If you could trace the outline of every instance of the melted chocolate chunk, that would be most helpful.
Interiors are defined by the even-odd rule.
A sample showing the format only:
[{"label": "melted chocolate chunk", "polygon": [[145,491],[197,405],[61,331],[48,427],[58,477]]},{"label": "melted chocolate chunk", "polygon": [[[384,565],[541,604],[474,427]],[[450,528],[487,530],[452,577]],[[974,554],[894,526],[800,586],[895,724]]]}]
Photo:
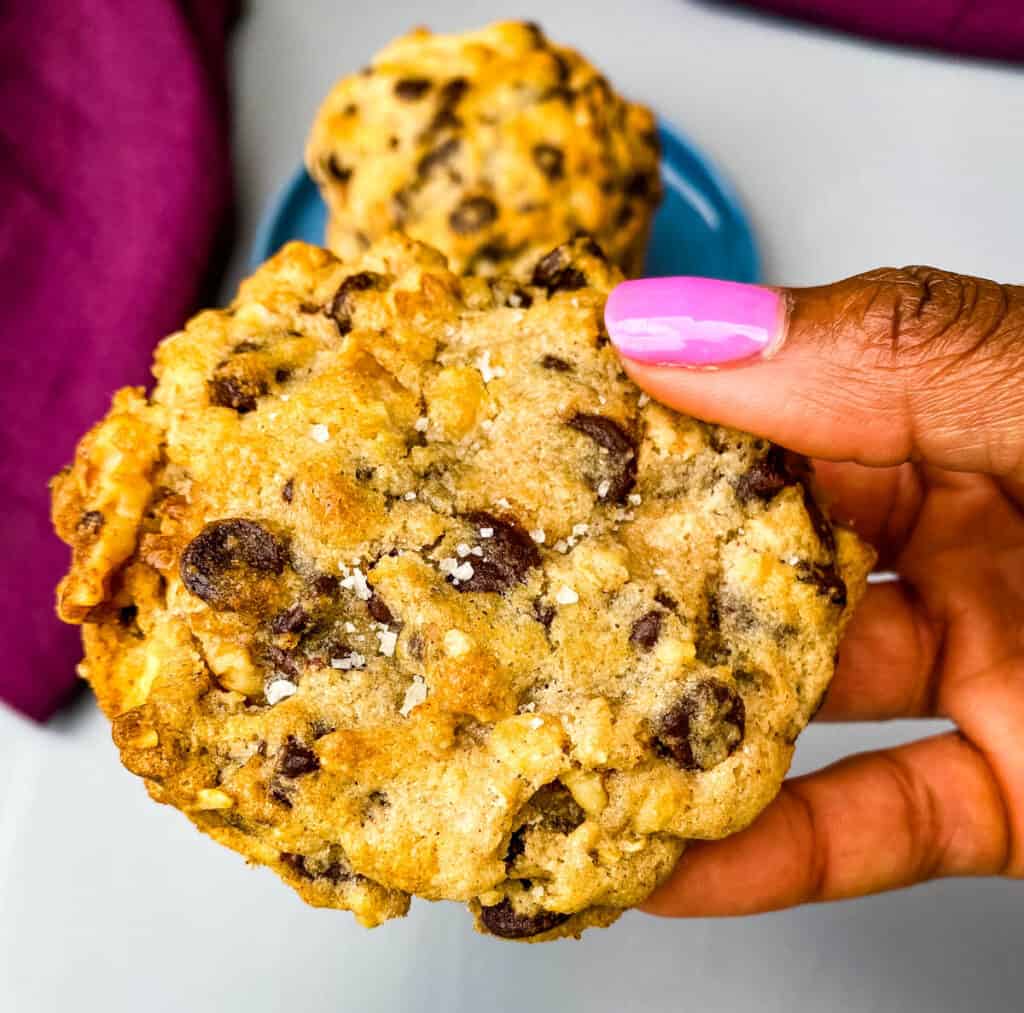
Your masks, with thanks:
[{"label": "melted chocolate chunk", "polygon": [[100,511],[91,510],[82,513],[76,525],[76,531],[81,535],[88,538],[94,538],[99,534],[105,522],[104,514]]},{"label": "melted chocolate chunk", "polygon": [[629,196],[639,198],[646,198],[658,189],[652,177],[644,173],[638,172],[628,177],[624,185],[624,192]]},{"label": "melted chocolate chunk", "polygon": [[384,601],[374,592],[366,602],[367,611],[374,620],[379,623],[388,625],[394,622],[394,618],[390,610]]},{"label": "melted chocolate chunk", "polygon": [[244,376],[230,375],[216,375],[208,383],[209,401],[213,405],[231,408],[240,414],[245,414],[256,409],[259,398],[267,393],[267,385],[264,380]]},{"label": "melted chocolate chunk", "polygon": [[[512,521],[500,519],[486,512],[472,512],[463,517],[474,529],[474,543],[481,549],[482,555],[472,555],[465,557],[474,570],[472,576],[456,585],[459,591],[501,593],[526,580],[527,572],[541,563],[541,556],[530,535]],[[481,529],[492,531],[488,538],[479,534]]]},{"label": "melted chocolate chunk", "polygon": [[497,205],[490,198],[483,196],[465,197],[449,215],[449,224],[453,231],[460,235],[470,235],[483,229],[494,222],[498,215]]},{"label": "melted chocolate chunk", "polygon": [[217,611],[238,610],[246,598],[246,591],[256,575],[280,575],[285,567],[286,554],[282,545],[272,534],[256,522],[239,517],[210,522],[187,546],[180,560],[180,575],[187,589]]},{"label": "melted chocolate chunk", "polygon": [[561,781],[556,780],[540,787],[531,798],[529,804],[541,813],[539,826],[543,829],[567,835],[572,832],[586,820],[586,815],[571,793]]},{"label": "melted chocolate chunk", "polygon": [[269,666],[292,677],[298,676],[299,670],[295,660],[290,653],[273,645],[269,645],[264,648],[264,655]]},{"label": "melted chocolate chunk", "polygon": [[128,627],[134,624],[136,620],[138,612],[138,607],[134,604],[129,604],[118,609],[118,622],[123,626]]},{"label": "melted chocolate chunk", "polygon": [[310,617],[301,605],[296,605],[275,615],[270,624],[271,632],[276,635],[299,633],[303,632],[309,625]]},{"label": "melted chocolate chunk", "polygon": [[353,880],[358,877],[346,863],[335,860],[318,873],[316,877],[327,880],[335,885]]},{"label": "melted chocolate chunk", "polygon": [[422,98],[431,88],[431,80],[424,78],[405,78],[396,82],[393,89],[396,97],[403,101],[416,101]]},{"label": "melted chocolate chunk", "polygon": [[766,503],[773,499],[781,490],[794,481],[794,477],[789,468],[785,451],[780,447],[772,445],[764,456],[755,461],[748,471],[737,479],[734,486],[737,497],[744,504],[756,499]]},{"label": "melted chocolate chunk", "polygon": [[833,605],[844,607],[847,603],[847,591],[845,583],[833,564],[821,565],[801,560],[796,566],[797,578],[798,582],[813,585],[818,594],[828,598]]},{"label": "melted chocolate chunk", "polygon": [[525,846],[526,826],[519,828],[512,833],[510,838],[509,845],[504,860],[506,871],[510,870],[517,860],[525,851]]},{"label": "melted chocolate chunk", "polygon": [[675,611],[678,607],[678,601],[665,591],[659,591],[654,595],[654,600],[659,604],[671,611]]},{"label": "melted chocolate chunk", "polygon": [[351,178],[354,171],[352,168],[344,166],[338,159],[336,154],[332,153],[326,160],[324,164],[324,169],[327,176],[336,181],[342,183],[347,183]]},{"label": "melted chocolate chunk", "polygon": [[811,491],[809,478],[801,478],[801,482],[804,507],[814,531],[819,541],[830,554],[835,553],[835,539],[832,527]]},{"label": "melted chocolate chunk", "polygon": [[292,502],[294,494],[294,478],[287,480],[282,489],[281,495],[283,500],[288,503]]},{"label": "melted chocolate chunk", "polygon": [[548,931],[567,921],[570,915],[542,910],[529,915],[516,912],[509,899],[505,899],[495,906],[481,907],[481,920],[484,926],[491,934],[504,938],[525,938],[535,936]]},{"label": "melted chocolate chunk", "polygon": [[551,181],[556,181],[564,178],[564,154],[563,150],[551,144],[542,143],[534,146],[532,150],[532,157],[538,169]]},{"label": "melted chocolate chunk", "polygon": [[642,650],[649,651],[655,646],[660,637],[663,620],[665,614],[658,610],[651,610],[635,621],[632,627],[629,637],[630,642]]},{"label": "melted chocolate chunk", "polygon": [[313,773],[320,769],[320,762],[315,752],[303,745],[293,736],[289,736],[277,755],[276,771],[283,777],[294,778]]},{"label": "melted chocolate chunk", "polygon": [[470,86],[467,79],[463,77],[457,77],[447,82],[439,91],[437,110],[429,128],[430,132],[448,128],[455,128],[461,125],[461,121],[455,114],[456,108]]},{"label": "melted chocolate chunk", "polygon": [[375,468],[363,466],[357,466],[355,473],[356,480],[364,482],[369,481],[374,477],[376,470]]},{"label": "melted chocolate chunk", "polygon": [[306,862],[304,856],[297,854],[285,852],[281,852],[279,856],[281,862],[301,877],[311,879],[312,875],[307,869]]},{"label": "melted chocolate chunk", "polygon": [[447,139],[420,158],[417,164],[417,174],[420,179],[425,179],[436,169],[448,163],[456,154],[461,146],[458,138],[453,137]]},{"label": "melted chocolate chunk", "polygon": [[558,372],[569,372],[573,371],[573,367],[570,363],[563,359],[553,355],[547,354],[539,361],[542,368]]},{"label": "melted chocolate chunk", "polygon": [[340,581],[338,577],[333,575],[324,574],[317,577],[313,582],[312,586],[314,593],[324,596],[332,596],[336,594],[339,588]]},{"label": "melted chocolate chunk", "polygon": [[637,471],[637,450],[634,442],[618,423],[602,415],[578,413],[566,423],[572,428],[588,437],[607,453],[597,455],[597,463],[590,476],[591,482],[595,489],[604,489],[604,500],[614,503],[624,503],[635,483]]},{"label": "melted chocolate chunk", "polygon": [[586,276],[577,268],[571,265],[571,254],[566,246],[560,246],[543,257],[535,267],[532,278],[532,285],[545,289],[549,297],[558,291],[573,291],[585,287],[587,283]]},{"label": "melted chocolate chunk", "polygon": [[654,742],[655,750],[685,770],[709,770],[727,758],[742,742],[745,731],[745,707],[742,699],[734,689],[718,679],[706,678],[691,684],[680,699],[657,721]]},{"label": "melted chocolate chunk", "polygon": [[533,300],[532,295],[524,289],[517,286],[510,291],[506,300],[506,305],[511,308],[518,309],[526,309],[532,306]]},{"label": "melted chocolate chunk", "polygon": [[292,809],[293,805],[290,797],[286,790],[279,784],[272,783],[268,789],[268,794],[271,799],[284,807],[288,809]]},{"label": "melted chocolate chunk", "polygon": [[386,280],[383,275],[373,272],[365,271],[351,275],[344,280],[337,291],[328,309],[328,313],[334,320],[341,336],[348,334],[352,328],[351,311],[351,297],[353,293],[371,290],[383,290],[386,286]]}]

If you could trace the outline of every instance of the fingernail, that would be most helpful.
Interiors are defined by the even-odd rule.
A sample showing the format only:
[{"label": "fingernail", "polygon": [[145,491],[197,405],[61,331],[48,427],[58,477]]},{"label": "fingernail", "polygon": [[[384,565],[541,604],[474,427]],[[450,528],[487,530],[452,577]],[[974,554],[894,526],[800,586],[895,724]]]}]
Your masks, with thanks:
[{"label": "fingernail", "polygon": [[612,341],[623,356],[640,362],[672,366],[709,367],[773,355],[783,341],[786,312],[786,296],[774,289],[740,283],[696,277],[666,277],[623,282],[612,291],[605,306],[605,323]]}]

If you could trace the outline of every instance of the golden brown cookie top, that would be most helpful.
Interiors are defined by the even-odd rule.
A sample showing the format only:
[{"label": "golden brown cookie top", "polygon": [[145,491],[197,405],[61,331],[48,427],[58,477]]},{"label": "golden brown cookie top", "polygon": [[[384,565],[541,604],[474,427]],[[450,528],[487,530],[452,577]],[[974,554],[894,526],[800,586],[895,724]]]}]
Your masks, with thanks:
[{"label": "golden brown cookie top", "polygon": [[330,210],[329,244],[344,260],[358,256],[369,242],[396,227],[444,252],[455,272],[490,275],[513,270],[582,229],[594,236],[612,260],[630,274],[640,273],[650,222],[661,196],[656,125],[650,110],[619,98],[602,75],[575,51],[550,43],[537,25],[506,21],[475,32],[447,36],[419,29],[385,47],[364,72],[341,79],[323,102],[307,144],[307,164]]},{"label": "golden brown cookie top", "polygon": [[620,276],[586,238],[558,248],[537,262],[528,283],[455,276],[435,251],[393,235],[350,265],[317,248],[291,243],[244,284],[229,309],[202,313],[158,348],[154,391],[123,390],[54,485],[54,517],[75,558],[59,594],[61,615],[85,627],[85,673],[110,717],[125,765],[145,778],[153,797],[177,806],[217,839],[277,871],[312,903],[352,909],[368,925],[404,912],[409,895],[468,901],[484,930],[509,938],[549,938],[613,920],[617,910],[638,902],[667,874],[688,838],[716,838],[746,825],[777,791],[795,740],[828,686],[837,640],[871,560],[851,533],[833,528],[811,494],[803,463],[756,438],[686,418],[649,401],[625,376],[602,328],[603,301]]}]

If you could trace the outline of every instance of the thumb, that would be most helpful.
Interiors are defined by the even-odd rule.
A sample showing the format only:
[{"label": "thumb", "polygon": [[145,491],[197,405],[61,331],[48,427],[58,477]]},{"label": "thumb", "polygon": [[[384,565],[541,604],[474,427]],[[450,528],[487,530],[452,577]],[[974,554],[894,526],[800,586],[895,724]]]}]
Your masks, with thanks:
[{"label": "thumb", "polygon": [[809,456],[881,466],[917,458],[947,469],[979,471],[1001,476],[1021,476],[1024,463],[1024,288],[922,267],[877,270],[830,285],[800,289],[774,289],[699,278],[663,278],[624,282],[611,293],[605,311],[607,329],[633,379],[661,402],[699,418],[748,430]]}]

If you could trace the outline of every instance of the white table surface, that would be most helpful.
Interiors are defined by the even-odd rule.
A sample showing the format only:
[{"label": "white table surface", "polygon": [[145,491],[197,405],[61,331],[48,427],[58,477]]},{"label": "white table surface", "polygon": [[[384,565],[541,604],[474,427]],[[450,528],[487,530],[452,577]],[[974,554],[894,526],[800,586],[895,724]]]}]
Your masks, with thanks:
[{"label": "white table surface", "polygon": [[[0,1012],[17,1013],[60,1011],[231,1013],[349,1011],[713,1011],[773,1013],[812,1011],[1018,1011],[1024,1008],[1024,884],[989,880],[938,883],[878,898],[739,920],[670,922],[631,913],[612,929],[553,946],[521,947],[474,936],[466,912],[453,905],[414,904],[410,918],[366,933],[347,914],[308,909],[266,870],[253,870],[194,831],[179,813],[150,803],[140,781],[120,768],[105,724],[88,699],[44,729],[0,709]],[[1007,280],[1024,281],[1024,74],[1008,68],[900,52],[676,0],[521,3],[514,12],[541,21],[555,39],[570,41],[603,67],[618,87],[681,127],[728,171],[742,195],[759,235],[767,279],[788,285],[818,282],[885,263],[930,263]],[[297,164],[310,117],[333,78],[361,67],[378,46],[415,23],[458,30],[511,14],[502,2],[436,0],[433,5],[367,0],[254,0],[234,39],[235,130],[241,225],[232,278],[238,278],[262,207]],[[903,724],[815,727],[801,739],[795,769],[807,771],[849,751],[895,742],[936,726]]]}]

